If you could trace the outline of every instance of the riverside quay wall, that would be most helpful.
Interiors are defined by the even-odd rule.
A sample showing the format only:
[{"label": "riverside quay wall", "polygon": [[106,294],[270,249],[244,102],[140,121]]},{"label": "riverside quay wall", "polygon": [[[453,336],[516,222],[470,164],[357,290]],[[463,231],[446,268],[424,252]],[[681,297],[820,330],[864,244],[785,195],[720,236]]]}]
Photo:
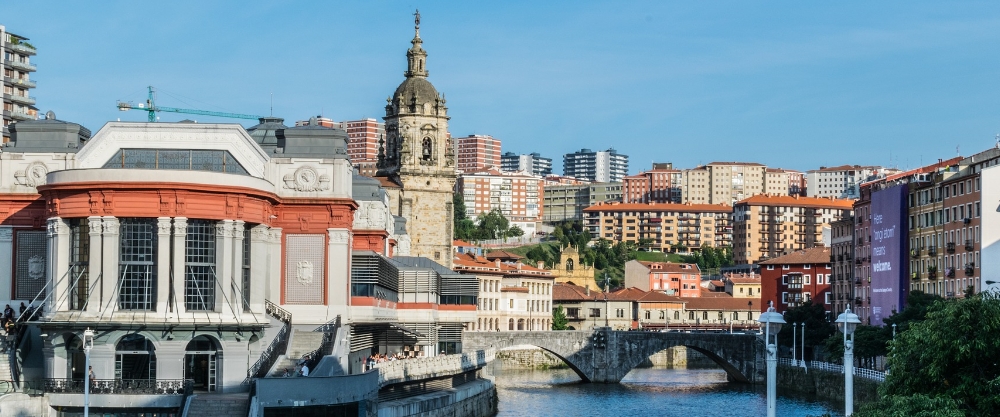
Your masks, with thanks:
[{"label": "riverside quay wall", "polygon": [[[779,364],[777,371],[778,390],[783,391],[789,391],[809,396],[813,396],[830,401],[843,402],[845,395],[845,381],[843,373],[819,369],[814,367],[808,368],[786,364]],[[853,380],[854,390],[854,403],[856,408],[861,404],[878,400],[877,389],[880,383],[874,380],[855,376]]]},{"label": "riverside quay wall", "polygon": [[[510,369],[560,369],[567,368],[566,363],[551,353],[536,347],[526,345],[510,348],[506,348],[497,352],[496,357],[497,361],[502,367]],[[688,349],[683,346],[677,346],[656,353],[648,357],[645,361],[636,366],[640,368],[646,367],[687,368],[715,368],[719,366],[706,356],[692,349]]]}]

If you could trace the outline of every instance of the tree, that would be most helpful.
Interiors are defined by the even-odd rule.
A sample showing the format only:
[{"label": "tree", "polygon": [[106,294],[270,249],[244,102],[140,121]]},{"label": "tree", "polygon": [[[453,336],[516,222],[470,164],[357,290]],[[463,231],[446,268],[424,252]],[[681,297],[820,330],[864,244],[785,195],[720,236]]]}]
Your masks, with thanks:
[{"label": "tree", "polygon": [[568,320],[565,314],[563,307],[561,305],[553,309],[552,330],[568,330]]},{"label": "tree", "polygon": [[820,304],[810,300],[800,306],[794,307],[784,313],[785,324],[778,335],[779,344],[790,348],[793,344],[792,339],[797,336],[796,343],[802,344],[802,333],[796,333],[792,328],[792,323],[806,323],[805,345],[806,357],[810,357],[814,347],[824,345],[825,341],[835,332],[835,327],[828,322],[825,308]]},{"label": "tree", "polygon": [[453,196],[453,205],[454,209],[453,216],[453,225],[456,239],[470,240],[475,239],[478,237],[475,223],[467,217],[464,200],[460,194],[456,193]]},{"label": "tree", "polygon": [[519,227],[515,225],[509,228],[505,233],[505,237],[519,237],[524,235],[524,231]]},{"label": "tree", "polygon": [[1000,362],[995,358],[1000,349],[1000,339],[995,335],[1000,334],[1000,296],[992,293],[981,293],[965,299],[935,302],[927,309],[926,320],[911,322],[906,331],[897,333],[897,337],[891,343],[888,365],[891,371],[878,391],[882,397],[898,396],[911,397],[921,394],[931,398],[948,398],[955,401],[959,408],[970,416],[992,416],[1000,406]]},{"label": "tree", "polygon": [[964,417],[965,413],[960,410],[958,405],[953,399],[942,397],[931,397],[919,394],[911,396],[897,396],[883,397],[876,401],[864,405],[852,416],[859,417]]}]

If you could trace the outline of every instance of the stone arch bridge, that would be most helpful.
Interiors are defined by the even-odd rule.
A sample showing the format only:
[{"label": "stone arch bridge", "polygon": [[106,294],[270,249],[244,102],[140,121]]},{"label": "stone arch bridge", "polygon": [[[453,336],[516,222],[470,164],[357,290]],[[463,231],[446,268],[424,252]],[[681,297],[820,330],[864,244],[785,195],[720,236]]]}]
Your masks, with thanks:
[{"label": "stone arch bridge", "polygon": [[619,383],[628,372],[653,354],[672,347],[683,346],[704,354],[726,371],[730,381],[756,383],[765,381],[764,347],[762,338],[752,334],[619,331],[602,328],[591,331],[528,331],[506,332],[464,332],[463,337],[463,350],[472,351],[493,347],[499,349],[520,345],[532,345],[549,352],[561,359],[586,382]]}]

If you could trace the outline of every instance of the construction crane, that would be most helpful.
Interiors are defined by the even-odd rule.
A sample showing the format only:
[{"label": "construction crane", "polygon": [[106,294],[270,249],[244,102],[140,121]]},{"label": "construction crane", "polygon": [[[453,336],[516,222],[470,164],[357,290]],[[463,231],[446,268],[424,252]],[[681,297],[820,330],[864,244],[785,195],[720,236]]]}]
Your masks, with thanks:
[{"label": "construction crane", "polygon": [[245,114],[221,112],[191,109],[187,109],[159,106],[155,104],[155,88],[149,85],[148,90],[148,100],[144,103],[133,104],[132,102],[117,101],[117,106],[120,111],[137,110],[148,112],[148,122],[156,122],[155,112],[167,112],[191,114],[231,118],[248,119],[259,119],[264,116]]}]

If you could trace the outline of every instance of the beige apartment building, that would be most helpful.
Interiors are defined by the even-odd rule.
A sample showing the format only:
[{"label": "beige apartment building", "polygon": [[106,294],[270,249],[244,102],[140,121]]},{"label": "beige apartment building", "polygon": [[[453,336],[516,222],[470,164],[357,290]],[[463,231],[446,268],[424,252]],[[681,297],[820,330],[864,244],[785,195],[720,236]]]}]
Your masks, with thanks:
[{"label": "beige apartment building", "polygon": [[766,166],[758,163],[736,162],[713,162],[706,165],[683,171],[681,178],[682,202],[697,204],[724,204],[732,206],[736,202],[752,196],[765,193],[765,184]]},{"label": "beige apartment building", "polygon": [[797,171],[778,168],[767,168],[765,172],[765,181],[764,194],[775,195],[804,196],[806,191],[806,177],[804,173]]},{"label": "beige apartment building", "polygon": [[649,243],[643,247],[656,251],[671,252],[687,249],[696,250],[704,246],[718,247],[731,245],[732,241],[732,229],[730,225],[731,207],[726,205],[690,204],[639,204],[607,203],[584,208],[585,222],[593,238],[603,238],[617,243],[625,241],[638,243],[645,238]]},{"label": "beige apartment building", "polygon": [[828,229],[831,223],[844,217],[853,215],[853,200],[844,199],[757,195],[738,202],[733,208],[733,245],[734,261],[738,264],[750,264],[788,254],[794,251],[823,245],[824,228]]},{"label": "beige apartment building", "polygon": [[532,236],[537,230],[538,223],[542,221],[543,178],[522,173],[503,172],[496,168],[462,173],[458,178],[457,190],[462,196],[465,203],[467,216],[473,218],[498,208],[510,222],[523,230],[526,236]]},{"label": "beige apartment building", "polygon": [[457,150],[457,169],[462,172],[470,172],[482,170],[490,168],[501,169],[501,141],[488,135],[471,135],[454,139]]}]

